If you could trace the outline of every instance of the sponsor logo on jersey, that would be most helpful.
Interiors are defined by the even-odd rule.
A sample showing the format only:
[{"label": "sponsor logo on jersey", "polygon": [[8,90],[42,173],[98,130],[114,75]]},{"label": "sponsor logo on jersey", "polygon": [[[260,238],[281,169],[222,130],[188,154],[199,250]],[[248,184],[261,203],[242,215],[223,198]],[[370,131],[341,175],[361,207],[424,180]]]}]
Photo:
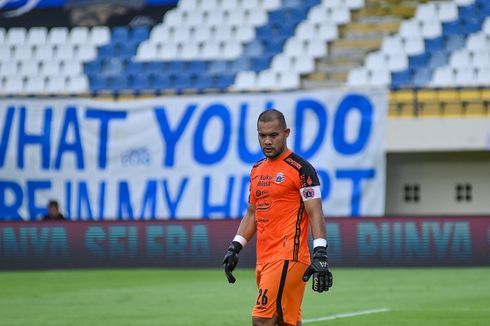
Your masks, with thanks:
[{"label": "sponsor logo on jersey", "polygon": [[284,173],[281,172],[277,173],[277,174],[275,178],[275,183],[282,183],[284,181],[285,177]]}]

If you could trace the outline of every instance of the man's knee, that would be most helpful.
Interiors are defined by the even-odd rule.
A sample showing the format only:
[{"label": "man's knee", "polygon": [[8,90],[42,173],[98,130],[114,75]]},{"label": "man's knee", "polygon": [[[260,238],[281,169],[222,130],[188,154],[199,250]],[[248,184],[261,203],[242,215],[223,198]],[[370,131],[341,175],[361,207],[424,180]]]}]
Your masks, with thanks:
[{"label": "man's knee", "polygon": [[266,318],[256,317],[252,317],[253,326],[275,326],[276,324],[276,319],[274,318]]}]

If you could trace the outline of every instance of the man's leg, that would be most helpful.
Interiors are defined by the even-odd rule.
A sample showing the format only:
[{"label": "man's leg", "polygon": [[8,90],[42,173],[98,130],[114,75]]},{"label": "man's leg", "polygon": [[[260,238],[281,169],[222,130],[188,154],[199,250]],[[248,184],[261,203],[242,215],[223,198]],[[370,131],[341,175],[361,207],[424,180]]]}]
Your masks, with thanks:
[{"label": "man's leg", "polygon": [[276,326],[277,322],[277,318],[275,317],[271,318],[267,318],[257,317],[254,316],[253,318],[252,316],[253,326]]}]

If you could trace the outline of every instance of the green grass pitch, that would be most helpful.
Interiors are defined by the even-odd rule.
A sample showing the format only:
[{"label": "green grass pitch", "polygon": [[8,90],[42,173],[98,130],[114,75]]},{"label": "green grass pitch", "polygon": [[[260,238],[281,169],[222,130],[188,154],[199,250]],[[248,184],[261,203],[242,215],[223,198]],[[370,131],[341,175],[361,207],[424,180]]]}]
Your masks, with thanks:
[{"label": "green grass pitch", "polygon": [[[234,285],[228,284],[222,270],[194,270],[125,269],[117,270],[34,271],[24,272],[0,272],[0,325],[105,325],[250,325],[250,312],[256,296],[254,271],[250,269],[238,269],[235,274],[238,280]],[[413,325],[417,326],[432,325],[490,325],[490,268],[379,269],[334,269],[334,287],[329,293],[315,294],[308,286],[303,305],[303,319],[309,319],[370,309],[389,308],[387,312],[323,321],[305,323],[305,325]]]}]

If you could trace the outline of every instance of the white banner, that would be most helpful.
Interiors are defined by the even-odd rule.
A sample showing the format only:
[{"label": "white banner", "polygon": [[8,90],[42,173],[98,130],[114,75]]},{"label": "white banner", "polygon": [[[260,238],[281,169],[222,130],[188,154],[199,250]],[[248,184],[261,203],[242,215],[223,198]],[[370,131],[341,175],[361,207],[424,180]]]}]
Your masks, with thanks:
[{"label": "white banner", "polygon": [[256,120],[262,110],[274,107],[283,112],[292,131],[288,141],[289,148],[315,165],[322,184],[322,195],[325,216],[340,216],[383,215],[385,192],[385,154],[382,145],[385,126],[387,95],[385,90],[358,92],[337,89],[283,93],[259,94],[237,94],[169,97],[123,102],[108,102],[85,99],[0,99],[0,218],[6,220],[36,220],[45,212],[47,200],[58,199],[64,214],[73,220],[138,220],[186,218],[240,218],[246,210],[248,195],[248,177],[252,164],[263,157],[257,138]]}]

